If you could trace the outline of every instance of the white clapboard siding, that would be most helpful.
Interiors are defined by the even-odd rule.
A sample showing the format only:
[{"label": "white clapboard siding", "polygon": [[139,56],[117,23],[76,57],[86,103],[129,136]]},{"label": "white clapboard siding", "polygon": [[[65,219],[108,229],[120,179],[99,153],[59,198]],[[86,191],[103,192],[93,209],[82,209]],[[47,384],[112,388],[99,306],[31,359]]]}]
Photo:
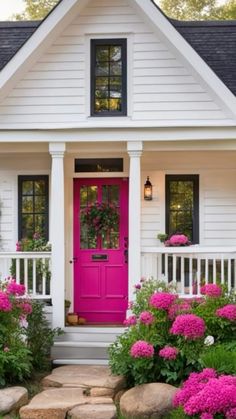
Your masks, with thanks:
[{"label": "white clapboard siding", "polygon": [[13,175],[9,173],[5,173],[0,171],[0,250],[11,250],[15,232],[15,203],[14,199],[15,187],[15,180]]},{"label": "white clapboard siding", "polygon": [[196,78],[175,55],[175,51],[170,49],[147,24],[145,18],[132,7],[132,0],[91,0],[86,8],[68,26],[18,83],[8,96],[0,105],[0,124],[13,124],[21,125],[35,123],[40,129],[40,124],[75,123],[86,120],[90,124],[95,123],[93,118],[87,119],[90,99],[89,66],[90,54],[89,49],[89,38],[128,38],[128,51],[129,55],[128,64],[133,63],[128,72],[129,77],[128,82],[129,91],[128,104],[134,122],[138,120],[149,121],[156,121],[157,125],[165,121],[189,121],[227,119],[226,115],[206,90]]}]

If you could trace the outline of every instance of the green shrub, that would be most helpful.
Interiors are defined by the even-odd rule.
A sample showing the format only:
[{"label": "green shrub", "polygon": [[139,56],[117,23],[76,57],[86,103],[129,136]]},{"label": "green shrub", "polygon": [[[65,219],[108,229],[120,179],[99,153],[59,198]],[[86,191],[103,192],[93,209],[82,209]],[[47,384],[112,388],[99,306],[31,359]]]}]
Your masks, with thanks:
[{"label": "green shrub", "polygon": [[168,289],[164,283],[152,279],[143,281],[135,286],[136,301],[131,303],[132,315],[125,321],[128,328],[109,348],[109,364],[113,373],[125,376],[129,386],[156,381],[169,383],[173,385],[179,385],[193,371],[198,371],[202,368],[204,355],[209,349],[205,340],[209,335],[214,342],[227,344],[229,349],[235,338],[235,322],[217,315],[216,310],[228,304],[235,304],[235,297],[227,295],[218,286],[213,284],[208,294],[202,298],[186,299],[181,299],[170,289]]},{"label": "green shrub", "polygon": [[53,343],[55,337],[63,332],[60,328],[51,329],[46,318],[45,314],[43,310],[44,304],[38,301],[32,301],[32,312],[28,319],[28,325],[25,331],[27,342],[28,347],[33,355],[32,364],[35,370],[41,371],[47,369],[50,365],[50,350]]},{"label": "green shrub", "polygon": [[212,346],[205,350],[203,354],[200,355],[200,362],[203,368],[212,368],[216,370],[220,374],[229,374],[236,375],[236,344],[234,341],[235,349],[231,350],[226,346],[222,345]]}]

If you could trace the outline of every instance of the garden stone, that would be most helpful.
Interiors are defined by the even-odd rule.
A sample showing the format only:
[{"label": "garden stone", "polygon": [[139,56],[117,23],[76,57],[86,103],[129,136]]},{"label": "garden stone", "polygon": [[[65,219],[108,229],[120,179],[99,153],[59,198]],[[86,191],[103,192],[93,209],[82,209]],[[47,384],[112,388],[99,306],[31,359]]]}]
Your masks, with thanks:
[{"label": "garden stone", "polygon": [[112,404],[108,405],[100,404],[98,405],[84,405],[76,407],[69,412],[68,413],[68,417],[71,419],[93,419],[91,418],[98,419],[113,419],[117,418],[115,406]]},{"label": "garden stone", "polygon": [[0,414],[4,414],[9,412],[18,410],[23,405],[27,404],[28,400],[28,393],[26,388],[22,387],[15,386],[17,387],[11,387],[0,390]]},{"label": "garden stone", "polygon": [[38,394],[32,399],[28,405],[21,408],[19,413],[21,419],[65,419],[67,411],[80,404],[84,404],[85,402],[86,396],[83,395],[83,389],[79,388],[74,389],[72,388],[67,389],[63,388],[58,388],[54,389],[48,389]]},{"label": "garden stone", "polygon": [[[59,367],[54,369],[50,375],[46,377],[42,380],[42,385],[45,387],[82,387],[90,389],[94,387],[97,388],[101,388],[112,389],[116,393],[121,389],[125,387],[125,378],[122,376],[115,376],[111,374],[109,367],[105,366],[81,365],[71,365],[69,366],[65,366]],[[106,395],[112,395],[110,393]]]},{"label": "garden stone", "polygon": [[120,404],[120,410],[125,419],[154,419],[165,418],[167,413],[172,409],[172,401],[175,394],[178,389],[168,384],[160,383],[151,383],[137,386],[129,390],[121,397]]}]

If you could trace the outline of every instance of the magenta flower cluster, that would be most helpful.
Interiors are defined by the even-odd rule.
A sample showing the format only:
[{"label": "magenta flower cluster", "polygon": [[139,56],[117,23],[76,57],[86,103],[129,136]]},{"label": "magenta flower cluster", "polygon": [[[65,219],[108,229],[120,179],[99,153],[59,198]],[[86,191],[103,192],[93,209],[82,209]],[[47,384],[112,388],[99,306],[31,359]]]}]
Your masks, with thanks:
[{"label": "magenta flower cluster", "polygon": [[130,353],[133,358],[149,358],[153,357],[154,353],[154,349],[153,345],[147,342],[142,340],[138,340],[131,346]]},{"label": "magenta flower cluster", "polygon": [[169,239],[165,241],[165,246],[188,246],[190,244],[189,240],[187,236],[183,234],[173,234]]},{"label": "magenta flower cluster", "polygon": [[7,294],[1,291],[0,292],[0,311],[6,312],[10,312],[12,309],[12,305]]},{"label": "magenta flower cluster", "polygon": [[177,316],[172,325],[170,332],[171,333],[175,335],[179,335],[189,340],[193,340],[198,339],[203,337],[206,329],[205,323],[203,319],[193,314],[182,314]]},{"label": "magenta flower cluster", "polygon": [[149,325],[153,323],[154,321],[154,317],[152,313],[148,311],[144,311],[140,314],[139,319],[139,321],[144,324],[147,325]]},{"label": "magenta flower cluster", "polygon": [[202,286],[200,290],[202,295],[205,295],[209,297],[220,297],[222,293],[222,290],[220,286],[216,284],[204,284],[206,285]]},{"label": "magenta flower cluster", "polygon": [[150,298],[149,302],[150,306],[155,308],[157,309],[161,309],[167,311],[168,311],[169,308],[178,297],[176,295],[165,292],[155,292]]},{"label": "magenta flower cluster", "polygon": [[12,295],[19,296],[23,296],[25,293],[25,286],[21,284],[15,283],[17,282],[13,279],[11,279],[8,283],[6,288],[6,292]]},{"label": "magenta flower cluster", "polygon": [[221,317],[231,321],[236,321],[236,305],[232,304],[228,304],[223,307],[216,310],[216,315],[219,317]]},{"label": "magenta flower cluster", "polygon": [[183,301],[178,304],[174,304],[169,307],[168,312],[168,317],[170,320],[174,320],[176,316],[183,313],[187,313],[191,312],[192,308],[190,303],[186,301]]},{"label": "magenta flower cluster", "polygon": [[212,369],[206,369],[199,373],[192,373],[184,384],[182,389],[177,392],[174,399],[174,407],[182,406],[186,414],[191,416],[194,415],[199,415],[203,419],[214,418],[214,415],[219,414],[223,414],[228,419],[235,418],[234,414],[236,410],[236,377],[224,375],[217,377],[216,371]]},{"label": "magenta flower cluster", "polygon": [[159,351],[159,356],[167,360],[175,360],[178,354],[178,349],[174,347],[167,346],[163,348]]},{"label": "magenta flower cluster", "polygon": [[136,325],[137,321],[137,317],[134,315],[129,316],[126,320],[124,320],[123,324],[128,327]]}]

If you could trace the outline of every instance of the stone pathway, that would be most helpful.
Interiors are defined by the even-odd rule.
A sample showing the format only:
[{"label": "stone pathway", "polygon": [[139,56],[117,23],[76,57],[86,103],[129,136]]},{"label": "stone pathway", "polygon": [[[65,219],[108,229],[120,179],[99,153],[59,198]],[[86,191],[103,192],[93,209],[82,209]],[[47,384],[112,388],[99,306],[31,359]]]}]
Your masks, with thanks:
[{"label": "stone pathway", "polygon": [[125,387],[125,381],[123,377],[117,376],[112,376],[108,367],[104,366],[69,365],[57,368],[53,370],[51,374],[43,379],[42,383],[45,389],[31,400],[29,404],[20,409],[20,419],[62,419],[66,418],[79,419],[116,419],[116,409],[113,400],[118,392]]}]

